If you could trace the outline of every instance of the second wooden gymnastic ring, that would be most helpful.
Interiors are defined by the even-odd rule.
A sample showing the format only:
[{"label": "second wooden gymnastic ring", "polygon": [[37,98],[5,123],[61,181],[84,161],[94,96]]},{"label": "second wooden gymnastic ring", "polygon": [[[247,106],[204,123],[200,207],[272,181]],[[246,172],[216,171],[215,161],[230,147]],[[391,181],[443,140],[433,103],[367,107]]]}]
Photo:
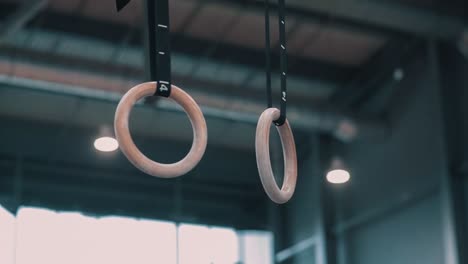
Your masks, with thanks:
[{"label": "second wooden gymnastic ring", "polygon": [[124,154],[135,167],[150,175],[165,178],[171,178],[180,176],[192,170],[199,162],[203,156],[207,145],[207,128],[205,120],[201,110],[194,100],[185,92],[176,86],[172,85],[170,98],[181,106],[187,114],[190,120],[193,131],[193,142],[189,153],[181,160],[175,163],[169,164],[158,163],[145,156],[137,147],[133,141],[129,129],[129,116],[134,105],[138,100],[144,97],[154,95],[156,88],[156,82],[146,82],[138,85],[129,90],[122,98],[117,107],[114,123],[116,137],[119,143],[120,148]]},{"label": "second wooden gymnastic ring", "polygon": [[275,108],[267,108],[261,115],[257,124],[255,145],[256,149],[256,159],[261,181],[265,191],[272,201],[279,204],[286,203],[292,196],[295,190],[297,175],[297,161],[295,143],[291,128],[287,119],[282,126],[276,126],[279,133],[282,145],[284,160],[284,178],[281,190],[279,188],[275,180],[271,165],[269,147],[269,135],[272,122],[280,117],[280,111]]}]

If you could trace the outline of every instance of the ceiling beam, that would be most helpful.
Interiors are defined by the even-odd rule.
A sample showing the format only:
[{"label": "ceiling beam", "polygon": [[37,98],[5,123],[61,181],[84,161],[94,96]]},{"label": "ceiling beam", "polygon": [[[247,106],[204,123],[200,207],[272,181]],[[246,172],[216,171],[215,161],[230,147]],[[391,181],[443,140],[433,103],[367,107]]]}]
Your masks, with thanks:
[{"label": "ceiling beam", "polygon": [[[41,24],[41,30],[48,33],[57,32],[61,35],[64,35],[65,40],[71,36],[79,42],[78,38],[84,40],[89,39],[105,43],[112,43],[120,42],[122,37],[126,31],[130,30],[130,27],[103,20],[97,20],[92,18],[80,16],[77,14],[65,14],[53,11],[46,11]],[[289,73],[302,78],[309,78],[314,75],[315,80],[325,82],[345,82],[354,71],[355,67],[309,58],[289,54],[290,60],[296,62],[294,70]],[[229,66],[236,65],[256,69],[260,69],[263,73],[264,63],[264,55],[263,50],[232,43],[223,43],[223,45],[219,45],[215,52],[209,56],[210,61],[224,62],[229,60]],[[206,53],[207,48],[216,43],[216,41],[184,34],[175,31],[171,36],[171,51],[174,56],[178,54],[198,58],[202,54]],[[132,50],[136,49],[143,54],[142,36],[146,30],[142,27],[137,30],[135,37],[130,43],[128,50]],[[272,64],[272,71],[279,71],[279,62]],[[87,49],[80,52],[91,53],[95,50]],[[73,20],[73,23],[62,23],[68,20]],[[279,56],[279,52],[274,52],[274,56]],[[142,59],[141,66],[144,64]]]},{"label": "ceiling beam", "polygon": [[[116,78],[107,80],[105,76],[99,77],[76,71],[72,72],[62,71],[57,75],[57,69],[48,69],[27,64],[3,65],[6,61],[0,63],[0,68],[15,68],[15,76],[0,75],[0,83],[6,87],[11,87],[17,89],[30,89],[43,92],[71,96],[91,100],[104,100],[117,103],[121,96],[121,92],[128,89],[130,81]],[[386,136],[385,125],[375,120],[371,121],[332,111],[322,109],[300,108],[292,106],[288,108],[288,119],[294,128],[304,131],[320,131],[331,134],[344,141],[351,141],[363,135],[375,135]],[[253,101],[240,97],[225,96],[217,94],[208,94],[205,90],[187,89],[198,103],[207,117],[223,119],[255,125],[259,115],[265,108],[264,102]],[[160,101],[157,105],[158,109],[173,112],[183,112],[181,109],[166,101]],[[93,79],[93,86],[81,85],[76,81]],[[32,79],[28,77],[31,72],[44,79]],[[73,80],[73,84],[65,83],[69,78]],[[127,87],[124,89],[115,91],[115,87]]]},{"label": "ceiling beam", "polygon": [[[106,61],[100,61],[97,57],[91,59],[37,51],[16,47],[4,46],[0,51],[0,72],[9,72],[7,63],[1,64],[5,61],[13,61],[20,64],[28,64],[47,69],[54,69],[58,72],[67,71],[76,71],[85,73],[91,76],[101,77],[105,77],[109,79],[119,79],[128,81],[113,86],[106,85],[110,90],[120,92],[125,91],[137,83],[141,83],[145,80],[143,76],[143,69],[132,65],[123,65],[119,63],[110,64]],[[172,60],[173,64],[173,80],[178,85],[183,87],[202,88],[206,92],[228,96],[237,96],[241,95],[240,86],[231,80],[215,79],[215,75],[201,76],[192,76],[186,73],[184,64],[193,65],[189,62],[185,61],[190,58],[179,56],[175,53]],[[334,89],[333,85],[316,81],[298,79],[301,86],[298,86],[294,76],[290,76],[290,83],[295,84],[295,89],[288,94],[290,100],[301,106],[307,106],[324,98]],[[249,98],[253,100],[264,101],[265,97],[264,87],[253,83],[249,83],[241,87],[249,92]],[[89,84],[94,78],[84,80],[77,80],[80,86],[90,86]],[[242,71],[241,67],[237,66],[229,67],[234,74],[237,70]],[[223,64],[212,63],[208,62],[209,65],[222,67]],[[66,80],[70,84],[76,84],[73,78]],[[13,59],[10,54],[14,54]]]},{"label": "ceiling beam", "polygon": [[[287,13],[289,17],[293,17],[306,23],[327,24],[349,30],[354,31],[377,35],[415,35],[421,37],[432,37],[444,39],[453,39],[458,37],[465,27],[464,19],[458,17],[441,14],[434,11],[426,10],[386,1],[358,0],[317,0],[313,1],[295,0],[287,0]],[[224,5],[228,5],[233,8],[252,11],[263,14],[263,0],[248,1],[244,0],[198,0],[207,3],[220,3]]]},{"label": "ceiling beam", "polygon": [[[33,35],[29,30],[21,30],[16,36],[0,49],[0,56],[22,60],[48,64],[65,64],[67,68],[77,68],[81,71],[104,74],[109,71],[117,72],[121,75],[144,81],[143,51],[135,46],[128,46],[119,52],[120,57],[115,59],[115,50],[121,47],[110,42],[83,37],[72,34],[59,34],[55,32],[36,30]],[[242,63],[238,62],[226,63],[218,58],[206,59],[202,62],[203,71],[195,75],[190,74],[190,70],[197,62],[197,54],[190,55],[178,52],[173,49],[172,66],[174,81],[180,84],[180,80],[195,79],[202,81],[199,87],[214,87],[218,92],[220,87],[224,87],[223,92],[234,90],[238,92],[241,85],[245,90],[246,85],[242,85],[243,78],[249,73],[254,73],[255,79],[248,83],[247,87],[251,92],[251,96],[264,99],[264,64],[255,65],[252,61]],[[327,67],[327,65],[316,65],[305,61],[298,66],[308,69],[308,74],[295,71],[290,73],[288,80],[295,88],[290,92],[289,96],[292,101],[300,102],[307,100],[307,105],[312,101],[326,97],[332,93],[336,86],[351,71],[338,67]],[[28,36],[32,36],[29,42],[24,41]],[[333,73],[342,72],[343,76],[334,74]],[[259,57],[249,53],[249,57]],[[73,64],[67,63],[73,58]],[[274,82],[274,89],[278,82]],[[214,84],[209,86],[206,82]],[[114,63],[109,63],[112,59]]]},{"label": "ceiling beam", "polygon": [[27,23],[43,10],[44,10],[47,5],[48,1],[46,0],[37,0],[33,1],[23,1],[23,4],[19,8],[19,9],[6,19],[6,21],[1,25],[0,30],[0,43],[4,42],[5,40],[9,38],[24,27]]},{"label": "ceiling beam", "polygon": [[[347,17],[348,16],[334,16],[328,12],[324,12],[309,7],[308,4],[313,4],[314,1],[295,1],[298,2],[303,2],[303,4],[290,4],[294,1],[288,0],[286,3],[286,11],[287,17],[296,19],[299,23],[310,24],[317,24],[326,25],[343,29],[353,32],[358,32],[368,34],[381,36],[392,35],[402,35],[402,31],[386,27]],[[254,1],[248,0],[197,0],[206,4],[220,4],[224,6],[244,12],[253,12],[260,16],[264,16],[264,5],[263,0],[258,0]],[[270,5],[276,8],[278,4],[274,1],[270,1]],[[273,11],[271,15],[276,15]]]},{"label": "ceiling beam", "polygon": [[419,9],[394,3],[390,1],[350,0],[318,0],[314,1],[294,0],[289,0],[288,5],[293,8],[300,8],[323,13],[333,17],[349,19],[361,23],[367,23],[390,29],[423,37],[432,37],[444,39],[457,39],[465,28],[465,24],[462,18],[440,14],[433,11]]}]

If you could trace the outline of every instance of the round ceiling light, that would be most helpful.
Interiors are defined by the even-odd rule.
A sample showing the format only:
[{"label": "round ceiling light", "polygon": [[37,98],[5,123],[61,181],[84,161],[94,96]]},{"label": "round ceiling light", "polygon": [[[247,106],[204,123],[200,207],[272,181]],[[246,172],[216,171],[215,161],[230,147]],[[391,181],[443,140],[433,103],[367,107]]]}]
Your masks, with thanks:
[{"label": "round ceiling light", "polygon": [[335,184],[340,184],[348,182],[350,179],[350,175],[348,171],[341,169],[336,169],[328,172],[326,177],[329,182]]},{"label": "round ceiling light", "polygon": [[331,164],[326,176],[327,181],[334,184],[342,184],[348,182],[350,179],[350,174],[342,159],[336,156],[332,158]]},{"label": "round ceiling light", "polygon": [[101,138],[97,138],[94,142],[94,147],[98,150],[104,152],[111,152],[116,150],[119,146],[119,145],[116,139],[112,137],[99,137]]}]

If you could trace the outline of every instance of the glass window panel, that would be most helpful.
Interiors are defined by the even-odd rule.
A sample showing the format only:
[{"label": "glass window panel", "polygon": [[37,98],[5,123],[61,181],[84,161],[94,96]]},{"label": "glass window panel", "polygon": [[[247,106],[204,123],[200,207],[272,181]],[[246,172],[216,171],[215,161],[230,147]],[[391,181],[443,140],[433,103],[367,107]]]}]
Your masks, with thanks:
[{"label": "glass window panel", "polygon": [[0,206],[0,263],[10,264],[14,264],[14,254],[15,250],[14,245],[15,219],[13,215],[4,208]]},{"label": "glass window panel", "polygon": [[32,208],[25,208],[20,210],[18,217],[18,255],[17,264],[43,263],[54,264],[63,263],[78,264],[85,263],[89,264],[108,263],[118,264],[137,263],[141,264],[160,263],[176,264],[176,229],[173,223],[118,217],[95,218],[84,216],[78,213],[57,213],[47,210]]},{"label": "glass window panel", "polygon": [[209,233],[209,229],[207,226],[193,225],[183,224],[179,226],[179,264],[205,264],[210,263]]},{"label": "glass window panel", "polygon": [[211,242],[210,240],[211,248],[211,259],[212,263],[219,264],[231,264],[239,262],[239,243],[237,235],[235,230],[226,228],[210,228],[210,234]]},{"label": "glass window panel", "polygon": [[[148,220],[140,220],[124,217],[110,217],[96,218],[83,215],[79,213],[59,213],[44,209],[34,208],[20,208],[17,219],[0,207],[0,263],[12,264],[16,253],[16,264],[44,263],[53,264],[59,263],[76,264],[98,264],[105,263],[122,264],[133,263],[146,264],[155,263],[176,264],[179,256],[179,264],[232,264],[241,262],[247,264],[268,264],[273,263],[273,254],[272,250],[273,238],[271,232],[249,231],[237,232],[233,229],[200,225],[182,224],[177,228],[173,222],[167,222]],[[15,224],[16,226],[16,249],[15,246]]]},{"label": "glass window panel", "polygon": [[210,228],[206,226],[182,224],[179,228],[179,234],[180,264],[229,264],[237,263],[239,260],[239,246],[237,234],[234,229],[214,227]]},{"label": "glass window panel", "polygon": [[243,262],[245,264],[269,264],[273,263],[273,237],[271,232],[253,231],[243,231],[241,235],[242,254],[244,259]]}]

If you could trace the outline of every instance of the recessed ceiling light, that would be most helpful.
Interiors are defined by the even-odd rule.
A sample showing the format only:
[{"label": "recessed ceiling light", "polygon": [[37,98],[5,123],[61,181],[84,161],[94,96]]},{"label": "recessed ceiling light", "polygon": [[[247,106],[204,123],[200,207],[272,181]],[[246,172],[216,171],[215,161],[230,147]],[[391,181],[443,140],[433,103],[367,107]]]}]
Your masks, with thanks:
[{"label": "recessed ceiling light", "polygon": [[331,165],[327,173],[326,178],[328,182],[335,184],[340,184],[348,182],[350,179],[350,174],[346,168],[343,161],[339,158],[335,156],[332,160]]},{"label": "recessed ceiling light", "polygon": [[97,138],[94,142],[94,147],[98,150],[104,152],[111,152],[116,150],[119,146],[119,145],[116,139],[112,137],[99,137],[101,138]]},{"label": "recessed ceiling light", "polygon": [[340,184],[348,182],[350,179],[350,175],[348,171],[340,169],[335,169],[337,170],[332,170],[328,172],[326,177],[329,182],[335,184]]}]

